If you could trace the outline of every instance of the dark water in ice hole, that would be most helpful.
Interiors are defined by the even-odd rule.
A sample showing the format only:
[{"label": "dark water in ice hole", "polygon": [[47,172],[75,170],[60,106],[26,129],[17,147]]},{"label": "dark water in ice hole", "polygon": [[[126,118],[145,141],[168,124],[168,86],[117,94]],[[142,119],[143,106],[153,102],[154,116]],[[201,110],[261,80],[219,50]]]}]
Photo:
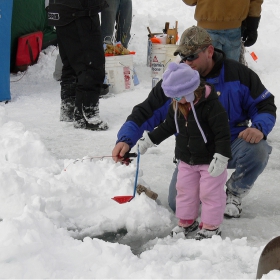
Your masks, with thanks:
[{"label": "dark water in ice hole", "polygon": [[[101,239],[101,240],[113,243],[117,243],[125,245],[128,245],[131,249],[132,253],[135,255],[139,255],[143,252],[152,248],[153,244],[152,240],[153,240],[158,237],[158,238],[162,238],[168,235],[170,233],[168,232],[164,232],[160,234],[155,235],[155,231],[153,234],[146,234],[143,236],[132,236],[127,234],[127,230],[125,228],[121,228],[123,229],[120,229],[116,232],[107,232],[97,236],[89,236],[90,238],[94,238]],[[82,240],[87,236],[85,236],[80,237],[76,239]]]}]

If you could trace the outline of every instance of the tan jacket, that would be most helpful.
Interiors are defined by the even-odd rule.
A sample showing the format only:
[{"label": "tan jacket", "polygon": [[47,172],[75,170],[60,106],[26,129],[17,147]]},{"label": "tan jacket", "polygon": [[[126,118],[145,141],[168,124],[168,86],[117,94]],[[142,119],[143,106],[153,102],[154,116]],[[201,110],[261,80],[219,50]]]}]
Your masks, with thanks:
[{"label": "tan jacket", "polygon": [[260,17],[261,11],[261,6],[264,0],[183,0],[184,3],[190,6],[196,6],[194,17],[197,22],[197,25],[203,28],[210,29],[214,29],[218,30],[225,29],[237,28],[241,26],[242,21],[248,17],[246,16],[255,17]]}]

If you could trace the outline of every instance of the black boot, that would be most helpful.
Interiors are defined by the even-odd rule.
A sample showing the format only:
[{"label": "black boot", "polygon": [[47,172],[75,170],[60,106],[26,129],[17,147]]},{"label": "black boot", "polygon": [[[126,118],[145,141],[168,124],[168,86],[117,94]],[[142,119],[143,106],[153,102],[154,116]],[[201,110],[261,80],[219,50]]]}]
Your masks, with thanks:
[{"label": "black boot", "polygon": [[78,89],[76,92],[75,104],[74,113],[74,127],[77,128],[86,128],[86,124],[87,122],[84,116],[82,108],[83,106],[83,92],[80,92]]},{"label": "black boot", "polygon": [[99,92],[88,91],[83,93],[83,109],[84,115],[87,121],[90,122],[96,117],[100,118],[99,117]]},{"label": "black boot", "polygon": [[108,129],[108,125],[99,118],[99,97],[97,94],[97,101],[95,101],[95,95],[92,95],[88,92],[77,90],[76,92],[76,96],[74,114],[74,127],[76,128],[80,128],[92,130],[97,131],[103,130],[107,130]]},{"label": "black boot", "polygon": [[100,119],[99,112],[99,96],[98,92],[88,92],[83,96],[85,96],[83,106],[83,111],[86,119],[88,123],[87,125],[87,129],[96,130],[107,130],[108,128],[108,124]]},{"label": "black boot", "polygon": [[61,85],[61,102],[60,117],[60,121],[72,122],[74,119],[75,96],[76,94],[76,82],[73,81],[69,81],[69,83],[67,82],[62,82]]},{"label": "black boot", "polygon": [[77,106],[75,106],[74,113],[74,128],[79,128],[91,130],[96,131],[106,130],[108,129],[108,125],[107,123],[102,121],[100,118],[96,117],[92,118],[95,120],[93,122],[89,123],[85,118],[83,114]]},{"label": "black boot", "polygon": [[60,121],[71,122],[75,121],[74,120],[74,112],[75,102],[75,98],[71,97],[63,100],[61,100],[60,117]]}]

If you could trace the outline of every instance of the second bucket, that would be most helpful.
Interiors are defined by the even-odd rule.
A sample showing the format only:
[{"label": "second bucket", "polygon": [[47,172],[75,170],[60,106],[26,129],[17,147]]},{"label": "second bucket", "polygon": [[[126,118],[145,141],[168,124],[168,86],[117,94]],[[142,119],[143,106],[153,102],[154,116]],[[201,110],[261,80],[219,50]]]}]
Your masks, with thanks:
[{"label": "second bucket", "polygon": [[154,79],[156,77],[161,79],[164,72],[168,65],[171,61],[176,61],[177,57],[178,56],[174,56],[174,53],[178,46],[174,44],[152,44],[151,57],[151,75]]},{"label": "second bucket", "polygon": [[119,55],[117,56],[110,56],[106,57],[105,69],[106,75],[106,81],[109,85],[109,92],[112,93],[120,93],[125,91],[132,90],[134,89],[133,76],[134,76],[133,69],[133,55]]}]

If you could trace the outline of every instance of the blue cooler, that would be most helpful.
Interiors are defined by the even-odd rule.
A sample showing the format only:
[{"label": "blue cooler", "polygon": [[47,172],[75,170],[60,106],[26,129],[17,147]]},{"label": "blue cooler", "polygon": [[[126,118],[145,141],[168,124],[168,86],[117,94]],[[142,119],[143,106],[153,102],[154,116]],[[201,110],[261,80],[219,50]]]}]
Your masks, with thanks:
[{"label": "blue cooler", "polygon": [[12,12],[13,4],[13,0],[0,0],[0,57],[1,66],[0,75],[0,101],[7,101],[11,99],[10,88],[10,52],[11,32]]}]

